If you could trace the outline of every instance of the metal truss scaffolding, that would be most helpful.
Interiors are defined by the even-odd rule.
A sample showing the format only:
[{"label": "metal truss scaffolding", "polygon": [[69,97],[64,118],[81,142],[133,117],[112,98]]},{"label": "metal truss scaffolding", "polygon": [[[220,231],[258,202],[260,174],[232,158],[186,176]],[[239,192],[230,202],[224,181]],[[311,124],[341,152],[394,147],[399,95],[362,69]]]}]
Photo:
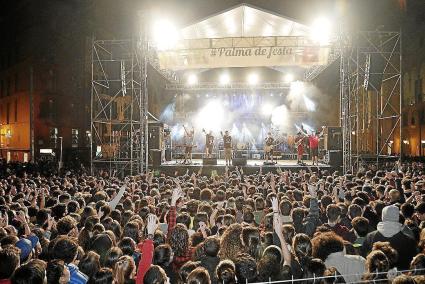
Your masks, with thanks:
[{"label": "metal truss scaffolding", "polygon": [[401,108],[402,104],[401,65],[401,39],[400,32],[368,31],[356,32],[353,36],[343,36],[340,40],[341,57],[340,66],[340,115],[343,138],[343,168],[344,172],[358,168],[363,157],[368,157],[380,164],[380,158],[393,154],[402,155],[400,146],[398,152],[394,147],[394,140],[399,139],[399,146],[401,141]]},{"label": "metal truss scaffolding", "polygon": [[146,144],[147,112],[146,69],[146,57],[142,55],[145,47],[135,40],[94,40],[92,47],[92,77],[91,100],[91,166],[92,172],[101,170],[108,171],[109,175],[131,175],[141,173],[147,166]]}]

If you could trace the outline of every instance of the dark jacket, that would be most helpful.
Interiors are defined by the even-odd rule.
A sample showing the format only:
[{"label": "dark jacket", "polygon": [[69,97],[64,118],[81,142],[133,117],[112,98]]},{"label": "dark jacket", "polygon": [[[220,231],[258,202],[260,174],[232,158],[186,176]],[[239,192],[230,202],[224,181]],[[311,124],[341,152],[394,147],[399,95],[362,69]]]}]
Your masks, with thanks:
[{"label": "dark jacket", "polygon": [[367,255],[372,249],[374,243],[380,241],[385,242],[389,242],[392,247],[398,252],[398,260],[396,266],[398,270],[404,270],[409,269],[410,263],[415,255],[417,254],[417,244],[415,240],[401,231],[391,237],[387,238],[383,236],[378,230],[372,232],[367,235],[362,247],[362,255]]},{"label": "dark jacket", "polygon": [[303,220],[302,224],[298,224],[294,222],[294,227],[296,232],[299,233],[304,233],[311,237],[312,237],[315,232],[316,228],[321,224],[320,219],[318,202],[316,198],[311,198],[310,202],[310,206],[308,215]]}]

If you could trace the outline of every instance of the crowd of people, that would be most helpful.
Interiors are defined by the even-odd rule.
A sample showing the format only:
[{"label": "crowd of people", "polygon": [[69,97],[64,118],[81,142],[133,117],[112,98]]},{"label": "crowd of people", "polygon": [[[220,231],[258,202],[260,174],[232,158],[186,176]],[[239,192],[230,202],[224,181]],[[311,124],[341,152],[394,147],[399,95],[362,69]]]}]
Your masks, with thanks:
[{"label": "crowd of people", "polygon": [[238,167],[226,168],[224,175],[212,175],[202,171],[171,176],[148,173],[123,178],[111,177],[105,172],[92,176],[79,172],[69,171],[59,176],[46,170],[40,171],[38,165],[8,164],[0,162],[0,284],[54,283],[137,284],[185,283],[196,284],[223,283],[247,283],[279,281],[293,283],[425,283],[425,165],[420,163],[396,164],[392,169],[371,167],[343,174],[317,168],[308,168],[294,172],[278,169],[276,173],[266,173],[261,169],[257,174],[247,175]]}]

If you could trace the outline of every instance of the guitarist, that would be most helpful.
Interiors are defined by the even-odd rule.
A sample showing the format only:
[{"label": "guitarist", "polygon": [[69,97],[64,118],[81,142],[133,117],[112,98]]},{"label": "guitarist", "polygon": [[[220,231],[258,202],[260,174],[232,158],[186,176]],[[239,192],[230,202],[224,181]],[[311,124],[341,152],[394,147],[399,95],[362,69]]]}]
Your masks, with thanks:
[{"label": "guitarist", "polygon": [[305,136],[302,133],[302,131],[298,131],[298,132],[295,138],[295,145],[297,149],[297,164],[301,164],[303,163],[302,158],[303,160],[304,146],[304,140]]},{"label": "guitarist", "polygon": [[183,124],[183,126],[185,133],[184,137],[185,147],[185,158],[183,164],[189,163],[189,165],[192,161],[192,151],[194,140],[194,130],[193,126],[191,130],[188,130]]},{"label": "guitarist", "polygon": [[318,154],[319,140],[322,135],[323,137],[323,131],[324,133],[325,126],[322,126],[322,128],[318,135],[314,130],[310,135],[306,134],[308,133],[302,132],[303,135],[309,139],[309,143],[312,159],[312,165],[315,165],[315,162],[318,167]]},{"label": "guitarist", "polygon": [[268,163],[270,158],[272,164],[274,161],[273,155],[274,145],[275,139],[272,137],[271,132],[268,132],[268,134],[266,138],[265,139],[265,145],[264,150],[266,162]]},{"label": "guitarist", "polygon": [[224,154],[225,158],[226,166],[230,166],[231,165],[232,157],[232,138],[229,134],[229,131],[226,130],[223,136],[223,132],[221,132],[221,133],[223,140]]},{"label": "guitarist", "polygon": [[209,131],[209,133],[206,132],[204,128],[203,131],[205,135],[205,139],[206,157],[211,159],[213,150],[214,144],[214,136],[212,135],[212,131]]}]

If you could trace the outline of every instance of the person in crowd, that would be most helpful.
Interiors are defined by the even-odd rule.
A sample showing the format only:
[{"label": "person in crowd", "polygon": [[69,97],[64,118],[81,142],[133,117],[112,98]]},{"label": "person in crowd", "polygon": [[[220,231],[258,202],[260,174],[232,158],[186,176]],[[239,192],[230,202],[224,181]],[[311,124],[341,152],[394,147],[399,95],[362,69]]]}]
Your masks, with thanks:
[{"label": "person in crowd", "polygon": [[19,267],[20,263],[20,253],[19,249],[13,246],[10,245],[0,250],[0,284],[10,284],[10,279],[16,269]]},{"label": "person in crowd", "polygon": [[260,172],[247,174],[241,168],[227,169],[224,175],[202,175],[203,171],[170,176],[165,174],[157,176],[150,172],[120,178],[104,172],[91,176],[78,170],[59,176],[37,164],[25,168],[19,163],[5,163],[0,160],[0,283],[112,283],[116,284],[143,283],[241,283],[310,279],[323,276],[321,283],[385,282],[408,283],[424,281],[425,261],[425,166],[420,163],[378,167],[374,166],[343,174],[327,170],[307,168],[292,172],[278,169],[273,173]]},{"label": "person in crowd", "polygon": [[342,238],[333,232],[324,232],[326,233],[317,234],[312,240],[313,249],[312,250],[313,257],[321,259],[325,264],[327,268],[331,267],[335,267],[340,274],[341,274],[347,283],[357,282],[360,281],[362,276],[365,271],[365,260],[363,257],[355,255],[349,255],[345,253],[344,246],[344,242]]},{"label": "person in crowd", "polygon": [[63,260],[52,260],[47,263],[46,274],[47,284],[66,284],[70,282],[70,273]]},{"label": "person in crowd", "polygon": [[404,270],[409,268],[410,262],[417,253],[417,244],[414,238],[412,237],[410,229],[406,228],[399,222],[400,218],[400,211],[398,207],[394,205],[388,205],[382,211],[382,222],[378,222],[377,230],[369,233],[364,241],[364,251],[368,254],[372,249],[373,243],[380,241],[388,241],[393,248],[398,252],[398,260],[395,266],[400,270]]}]

